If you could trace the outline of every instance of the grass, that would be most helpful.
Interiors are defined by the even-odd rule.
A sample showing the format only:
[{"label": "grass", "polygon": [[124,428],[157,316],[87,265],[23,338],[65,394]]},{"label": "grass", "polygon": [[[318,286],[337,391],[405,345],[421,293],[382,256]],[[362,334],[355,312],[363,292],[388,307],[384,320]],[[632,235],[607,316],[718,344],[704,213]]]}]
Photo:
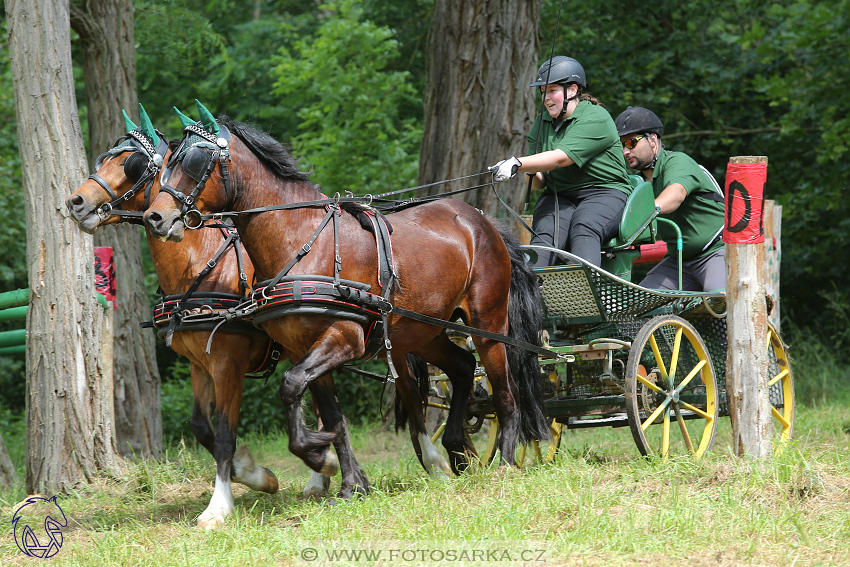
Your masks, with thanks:
[{"label": "grass", "polygon": [[[307,469],[288,453],[284,436],[249,437],[256,459],[277,473],[282,487],[276,495],[258,494],[236,486],[237,511],[220,531],[206,532],[193,527],[194,519],[206,507],[212,491],[214,468],[210,457],[182,444],[165,461],[129,463],[120,478],[104,478],[59,501],[69,520],[62,549],[50,560],[52,565],[95,566],[231,566],[308,564],[301,556],[316,551],[318,565],[436,564],[469,565],[512,563],[547,565],[850,565],[850,407],[843,405],[798,408],[796,438],[781,456],[758,467],[730,455],[731,430],[728,419],[722,419],[714,449],[703,460],[675,459],[665,462],[639,458],[627,428],[567,431],[556,463],[517,471],[483,468],[447,481],[429,480],[416,462],[406,436],[368,428],[355,429],[352,440],[375,490],[362,501],[332,505],[303,501],[300,497]],[[15,547],[11,522],[14,504],[26,497],[19,487],[0,491],[1,565],[32,565],[35,560],[25,556]]]}]

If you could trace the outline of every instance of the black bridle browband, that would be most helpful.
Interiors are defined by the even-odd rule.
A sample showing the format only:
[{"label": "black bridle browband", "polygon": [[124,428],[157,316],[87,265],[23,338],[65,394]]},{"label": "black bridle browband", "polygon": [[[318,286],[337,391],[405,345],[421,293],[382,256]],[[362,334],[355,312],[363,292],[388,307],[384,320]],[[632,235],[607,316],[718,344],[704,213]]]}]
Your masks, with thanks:
[{"label": "black bridle browband", "polygon": [[[167,150],[168,145],[160,132],[155,131],[159,140],[155,149],[146,136],[137,129],[129,132],[117,142],[113,149],[120,147],[121,140],[129,138],[138,151],[144,152],[148,159],[145,170],[129,191],[120,197],[118,197],[108,182],[95,172],[90,175],[89,179],[94,180],[100,187],[104,189],[112,200],[98,207],[95,212],[101,219],[105,219],[112,215],[121,217],[128,222],[135,224],[142,224],[143,211],[125,211],[121,209],[122,204],[134,197],[139,188],[144,187],[145,201],[144,211],[150,204],[150,195],[153,183],[163,164],[163,157]],[[108,152],[101,155],[96,162],[96,170],[100,168]]]}]

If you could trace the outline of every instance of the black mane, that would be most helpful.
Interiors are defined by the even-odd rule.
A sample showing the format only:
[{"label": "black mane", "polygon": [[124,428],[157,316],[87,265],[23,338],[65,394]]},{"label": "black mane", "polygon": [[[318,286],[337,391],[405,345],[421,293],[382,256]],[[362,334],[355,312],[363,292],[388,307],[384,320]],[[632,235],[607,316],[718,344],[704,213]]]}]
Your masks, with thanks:
[{"label": "black mane", "polygon": [[232,120],[227,116],[223,115],[218,118],[218,122],[223,125],[233,134],[239,137],[242,142],[252,151],[269,170],[284,181],[299,182],[310,182],[309,173],[299,171],[298,162],[290,153],[288,148],[266,133],[262,132],[247,124]]}]

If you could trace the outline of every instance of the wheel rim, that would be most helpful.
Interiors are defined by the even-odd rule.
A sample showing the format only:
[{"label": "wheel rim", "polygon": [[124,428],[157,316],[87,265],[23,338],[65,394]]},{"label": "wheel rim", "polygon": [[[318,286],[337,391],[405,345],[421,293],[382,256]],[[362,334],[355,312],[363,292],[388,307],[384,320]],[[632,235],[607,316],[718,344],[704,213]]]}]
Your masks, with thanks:
[{"label": "wheel rim", "polygon": [[632,344],[627,365],[626,382],[626,409],[635,442],[643,455],[655,455],[665,459],[678,454],[688,454],[698,458],[708,450],[713,441],[718,415],[716,382],[710,357],[701,338],[692,325],[683,319],[673,316],[654,318],[640,329]]},{"label": "wheel rim", "polygon": [[767,347],[769,360],[768,383],[768,389],[774,428],[774,453],[779,454],[792,437],[795,413],[795,403],[793,377],[786,348],[775,328],[769,324],[768,329]]},{"label": "wheel rim", "polygon": [[[499,424],[494,412],[485,412],[477,415],[467,415],[464,424],[464,434],[470,444],[476,452],[467,452],[467,459],[470,464],[476,462],[483,467],[489,465],[495,454],[498,445],[499,431]],[[446,375],[440,375],[431,379],[436,383],[436,391],[432,390],[428,403],[428,412],[436,411],[440,413],[437,426],[433,431],[431,439],[436,446],[442,436],[445,428],[445,421],[451,401],[451,388]],[[474,389],[482,386],[488,393],[491,387],[484,376],[476,376]]]}]

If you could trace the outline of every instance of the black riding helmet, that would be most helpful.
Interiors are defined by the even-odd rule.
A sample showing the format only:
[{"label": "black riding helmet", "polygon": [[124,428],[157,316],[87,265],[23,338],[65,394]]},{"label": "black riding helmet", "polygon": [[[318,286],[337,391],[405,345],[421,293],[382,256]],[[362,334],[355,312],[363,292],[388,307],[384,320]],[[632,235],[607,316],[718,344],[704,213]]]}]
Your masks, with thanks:
[{"label": "black riding helmet", "polygon": [[[564,56],[556,56],[542,64],[537,73],[537,77],[535,81],[528,86],[533,87],[537,87],[544,86],[548,84],[563,84],[566,91],[567,85],[574,83],[586,88],[586,76],[583,68],[578,61],[570,57]],[[559,130],[569,102],[578,96],[578,94],[572,97],[565,98],[563,105],[558,117],[555,120],[555,131]]]},{"label": "black riding helmet", "polygon": [[630,106],[618,116],[615,122],[618,134],[620,137],[635,133],[654,133],[660,137],[663,133],[664,128],[662,122],[655,113],[643,107],[634,107]]},{"label": "black riding helmet", "polygon": [[542,64],[537,73],[535,81],[528,86],[533,87],[537,87],[549,84],[563,84],[576,83],[586,88],[586,76],[583,67],[574,58],[563,56],[556,56]]}]

